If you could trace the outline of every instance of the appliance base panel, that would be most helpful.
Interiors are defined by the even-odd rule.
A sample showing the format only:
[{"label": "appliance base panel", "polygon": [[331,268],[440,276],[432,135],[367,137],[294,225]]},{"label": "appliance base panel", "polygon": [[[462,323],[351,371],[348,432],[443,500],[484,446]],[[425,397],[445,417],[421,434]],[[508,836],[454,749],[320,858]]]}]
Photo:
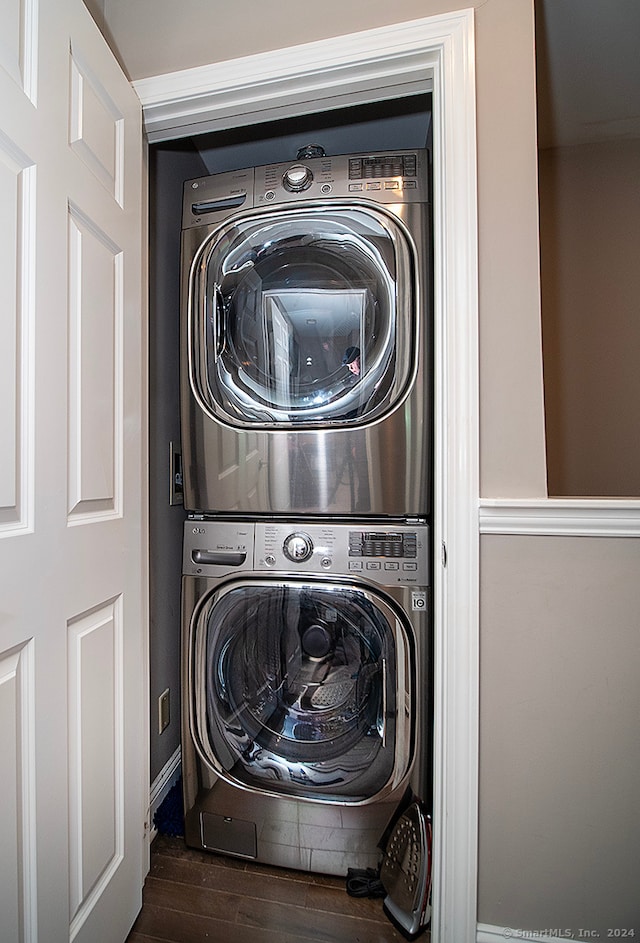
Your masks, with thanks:
[{"label": "appliance base panel", "polygon": [[348,868],[379,868],[382,855],[379,845],[390,820],[397,811],[400,796],[395,794],[387,801],[364,806],[353,806],[315,803],[280,797],[255,796],[241,792],[226,784],[218,783],[213,790],[201,792],[192,808],[187,811],[185,818],[185,837],[187,845],[197,849],[260,862],[265,864],[310,872],[346,876]]}]

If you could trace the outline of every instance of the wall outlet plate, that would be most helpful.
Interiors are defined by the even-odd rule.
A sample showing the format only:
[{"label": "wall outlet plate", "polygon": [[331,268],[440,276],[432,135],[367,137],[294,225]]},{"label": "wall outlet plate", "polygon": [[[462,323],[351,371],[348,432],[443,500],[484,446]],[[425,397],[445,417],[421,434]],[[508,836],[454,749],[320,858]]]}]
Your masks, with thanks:
[{"label": "wall outlet plate", "polygon": [[171,506],[180,505],[184,504],[183,479],[182,456],[181,446],[174,442],[170,442],[169,462],[170,466],[170,487],[169,502]]},{"label": "wall outlet plate", "polygon": [[158,703],[158,731],[160,735],[169,726],[170,720],[170,689],[168,688],[159,696]]}]

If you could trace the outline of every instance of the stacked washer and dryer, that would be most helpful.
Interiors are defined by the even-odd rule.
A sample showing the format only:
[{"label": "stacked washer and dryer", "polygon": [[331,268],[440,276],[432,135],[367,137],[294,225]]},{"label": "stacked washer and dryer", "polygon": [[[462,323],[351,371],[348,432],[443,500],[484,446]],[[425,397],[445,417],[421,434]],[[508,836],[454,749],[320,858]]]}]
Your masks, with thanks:
[{"label": "stacked washer and dryer", "polygon": [[182,245],[181,410],[186,521],[183,575],[183,726],[182,757],[186,841],[191,846],[285,867],[345,875],[348,868],[377,868],[390,827],[415,799],[427,811],[431,803],[430,536],[431,479],[430,224],[427,151],[412,150],[327,157],[311,148],[297,162],[237,170],[185,182]]}]

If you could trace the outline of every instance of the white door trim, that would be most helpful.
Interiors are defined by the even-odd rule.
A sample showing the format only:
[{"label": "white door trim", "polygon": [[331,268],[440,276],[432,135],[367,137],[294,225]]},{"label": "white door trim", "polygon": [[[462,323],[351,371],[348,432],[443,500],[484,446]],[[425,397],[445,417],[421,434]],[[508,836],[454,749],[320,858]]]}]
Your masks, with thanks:
[{"label": "white door trim", "polygon": [[472,9],[137,81],[134,86],[142,101],[145,124],[150,141],[161,141],[212,130],[432,90],[434,139],[435,351],[435,481],[434,534],[437,559],[435,570],[435,732],[434,863],[432,939],[437,943],[470,943],[476,939],[478,726],[478,505],[478,324],[474,25]]},{"label": "white door trim", "polygon": [[183,137],[187,135],[331,109],[365,101],[378,101],[419,93],[429,89],[432,68],[439,57],[438,51],[461,26],[460,13],[413,21],[162,75],[141,79],[133,83],[143,105],[146,132],[151,142]]}]

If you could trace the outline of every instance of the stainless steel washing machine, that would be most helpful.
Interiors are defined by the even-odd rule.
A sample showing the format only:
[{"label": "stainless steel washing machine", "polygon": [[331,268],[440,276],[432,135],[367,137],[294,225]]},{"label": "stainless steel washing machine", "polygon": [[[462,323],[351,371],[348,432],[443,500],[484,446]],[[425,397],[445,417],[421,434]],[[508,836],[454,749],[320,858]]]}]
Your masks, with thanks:
[{"label": "stainless steel washing machine", "polygon": [[181,309],[181,396],[185,508],[192,513],[317,514],[397,516],[428,514],[431,476],[430,223],[427,150],[416,150],[303,159],[189,180],[184,186]]},{"label": "stainless steel washing machine", "polygon": [[183,585],[183,662],[182,757],[186,842],[194,847],[280,866],[344,875],[348,868],[378,867],[381,855],[381,841],[390,822],[412,798],[431,803],[429,528],[424,522],[373,525],[369,522],[188,520],[185,526]]}]

